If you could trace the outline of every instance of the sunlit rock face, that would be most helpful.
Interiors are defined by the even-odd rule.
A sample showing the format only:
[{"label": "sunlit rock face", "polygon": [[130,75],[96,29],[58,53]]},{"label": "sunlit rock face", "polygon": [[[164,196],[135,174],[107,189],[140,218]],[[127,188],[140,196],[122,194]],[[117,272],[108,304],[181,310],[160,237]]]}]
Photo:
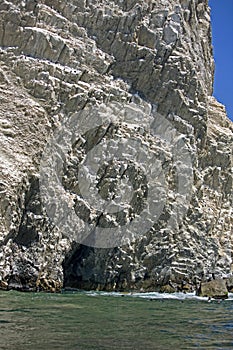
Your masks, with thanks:
[{"label": "sunlit rock face", "polygon": [[[213,75],[214,68],[211,43],[210,13],[206,0],[112,1],[78,0],[65,1],[55,0],[4,1],[0,2],[0,170],[0,287],[5,288],[57,291],[63,286],[89,289],[124,290],[192,290],[199,282],[213,276],[221,277],[232,273],[232,157],[233,127],[222,106],[212,97]],[[82,164],[86,176],[91,178],[89,185],[97,185],[96,199],[83,193],[87,190],[77,172]],[[59,190],[67,206],[59,211],[57,201],[52,208],[52,198],[58,200]],[[52,171],[51,159],[57,161],[58,183]],[[101,203],[109,202],[109,198],[118,206],[114,213],[112,204],[103,210]],[[46,145],[53,135],[57,135],[51,149]],[[128,203],[119,210],[118,197]],[[92,177],[93,164],[97,164],[99,158],[103,163],[95,166],[96,176]],[[63,125],[72,125],[76,138]],[[104,116],[102,125],[95,117]],[[91,161],[83,163],[88,154]]]}]

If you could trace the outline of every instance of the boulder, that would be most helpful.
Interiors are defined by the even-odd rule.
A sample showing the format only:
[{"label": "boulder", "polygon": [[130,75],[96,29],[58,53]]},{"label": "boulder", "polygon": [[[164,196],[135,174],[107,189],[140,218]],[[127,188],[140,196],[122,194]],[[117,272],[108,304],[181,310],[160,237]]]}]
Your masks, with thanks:
[{"label": "boulder", "polygon": [[0,289],[5,290],[7,290],[8,286],[7,282],[3,281],[0,281]]},{"label": "boulder", "polygon": [[199,296],[206,297],[210,297],[218,299],[224,299],[228,298],[228,292],[226,284],[226,281],[222,279],[215,279],[217,280],[212,280],[208,282],[202,282],[199,289],[197,293]]}]

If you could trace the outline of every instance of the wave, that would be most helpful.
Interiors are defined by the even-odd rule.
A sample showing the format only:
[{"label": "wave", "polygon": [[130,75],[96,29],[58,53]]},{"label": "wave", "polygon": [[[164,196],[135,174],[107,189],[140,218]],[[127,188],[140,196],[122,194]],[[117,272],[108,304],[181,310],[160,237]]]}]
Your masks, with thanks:
[{"label": "wave", "polygon": [[[156,300],[170,299],[171,300],[194,300],[205,301],[209,301],[209,297],[203,297],[197,296],[195,292],[191,293],[181,293],[183,292],[169,293],[150,292],[146,293],[130,292],[114,292],[94,291],[82,291],[82,294],[83,293],[90,296],[103,296],[124,297],[128,297],[141,298],[151,300],[155,299]],[[229,293],[228,295],[228,299],[224,299],[227,301],[233,301],[233,293]]]}]

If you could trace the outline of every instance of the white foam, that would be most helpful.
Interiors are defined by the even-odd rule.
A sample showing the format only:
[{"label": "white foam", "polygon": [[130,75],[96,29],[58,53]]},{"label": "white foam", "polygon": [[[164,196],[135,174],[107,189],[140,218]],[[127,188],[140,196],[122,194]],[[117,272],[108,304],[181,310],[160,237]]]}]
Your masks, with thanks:
[{"label": "white foam", "polygon": [[[167,293],[151,292],[145,293],[127,292],[129,293],[121,292],[103,292],[89,291],[84,293],[90,296],[103,296],[124,297],[122,296],[130,297],[134,297],[141,298],[149,300],[155,299],[156,300],[170,300],[191,300],[208,301],[208,297],[203,297],[197,296],[195,292],[191,293],[183,293],[179,292],[175,293]],[[229,293],[227,301],[233,301],[233,293]]]}]

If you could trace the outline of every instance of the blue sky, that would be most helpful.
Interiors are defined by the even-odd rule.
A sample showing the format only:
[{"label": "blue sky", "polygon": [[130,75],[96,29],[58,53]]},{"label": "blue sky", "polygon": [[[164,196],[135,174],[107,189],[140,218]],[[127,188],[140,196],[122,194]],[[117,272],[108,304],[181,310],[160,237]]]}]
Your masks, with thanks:
[{"label": "blue sky", "polygon": [[218,101],[224,104],[226,108],[228,116],[233,121],[233,0],[209,0],[209,4],[211,8],[212,28],[212,33],[214,50],[215,64],[215,72],[214,95]]}]

